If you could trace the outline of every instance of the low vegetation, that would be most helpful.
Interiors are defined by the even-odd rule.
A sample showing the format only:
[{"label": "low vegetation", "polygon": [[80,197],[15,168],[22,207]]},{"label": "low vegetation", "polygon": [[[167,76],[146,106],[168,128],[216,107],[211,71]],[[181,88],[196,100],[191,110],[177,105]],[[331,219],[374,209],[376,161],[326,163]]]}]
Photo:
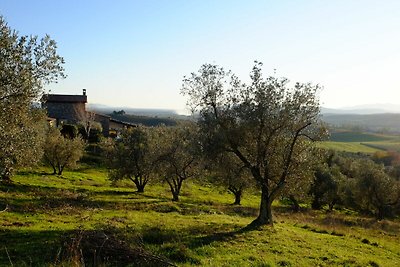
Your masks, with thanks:
[{"label": "low vegetation", "polygon": [[127,266],[129,262],[135,266],[173,265],[182,266],[383,266],[395,266],[400,264],[400,222],[396,220],[378,220],[360,215],[350,210],[314,211],[302,205],[302,213],[293,213],[289,207],[276,202],[274,208],[276,214],[274,228],[267,226],[257,230],[247,230],[246,226],[252,221],[257,213],[258,195],[251,192],[243,198],[241,206],[231,205],[232,197],[222,188],[188,182],[184,187],[184,192],[179,202],[171,202],[169,188],[151,183],[144,194],[135,193],[129,183],[122,182],[116,187],[110,185],[106,170],[83,166],[75,171],[65,171],[62,177],[50,175],[52,169],[44,168],[33,171],[20,171],[14,178],[15,183],[11,186],[0,185],[0,208],[5,211],[0,213],[0,266],[53,266],[101,264]]}]

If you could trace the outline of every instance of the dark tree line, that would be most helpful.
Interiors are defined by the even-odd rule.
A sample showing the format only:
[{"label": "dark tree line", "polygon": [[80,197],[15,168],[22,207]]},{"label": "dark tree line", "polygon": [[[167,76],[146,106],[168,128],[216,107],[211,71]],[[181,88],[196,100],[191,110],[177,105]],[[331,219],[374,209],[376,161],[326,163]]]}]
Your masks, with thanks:
[{"label": "dark tree line", "polygon": [[[315,209],[320,209],[326,205],[330,210],[335,206],[339,208],[344,207],[356,210],[363,213],[373,215],[378,219],[394,216],[400,214],[400,177],[395,170],[400,166],[396,165],[384,166],[380,161],[380,155],[375,155],[372,159],[366,156],[338,153],[331,151],[325,152],[324,162],[319,165],[316,169],[314,179],[309,192],[312,197],[311,206]],[[393,153],[385,153],[389,155]]]}]

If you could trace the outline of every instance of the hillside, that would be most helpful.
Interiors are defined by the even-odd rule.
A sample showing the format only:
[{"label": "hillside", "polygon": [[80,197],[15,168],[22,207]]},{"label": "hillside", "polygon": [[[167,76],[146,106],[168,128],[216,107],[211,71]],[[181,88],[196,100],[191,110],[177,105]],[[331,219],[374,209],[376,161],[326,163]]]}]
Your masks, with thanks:
[{"label": "hillside", "polygon": [[174,126],[177,124],[177,120],[172,118],[167,117],[163,118],[148,116],[142,116],[130,114],[118,114],[114,112],[115,113],[106,114],[117,120],[126,122],[139,125],[150,126],[158,126],[163,125],[170,126]]},{"label": "hillside", "polygon": [[19,172],[13,185],[0,185],[0,245],[0,266],[66,266],[65,262],[81,264],[83,260],[89,266],[101,262],[102,257],[108,259],[108,266],[125,266],[134,258],[137,266],[166,266],[170,263],[179,266],[400,266],[400,221],[379,221],[345,211],[312,211],[305,207],[301,213],[292,213],[289,207],[277,202],[274,206],[275,226],[251,231],[244,228],[257,216],[258,194],[245,194],[242,206],[232,206],[233,197],[220,188],[215,188],[191,182],[185,185],[180,203],[171,202],[168,187],[160,185],[150,185],[142,195],[133,191],[131,183],[123,183],[114,188],[107,179],[105,170],[84,167],[60,176],[47,175],[50,170],[43,168],[36,171],[25,171]]},{"label": "hillside", "polygon": [[364,115],[358,114],[322,114],[322,120],[332,126],[337,127],[353,129],[357,128],[361,130],[368,131],[381,132],[385,132],[400,133],[400,113],[383,113],[379,114],[368,114]]}]

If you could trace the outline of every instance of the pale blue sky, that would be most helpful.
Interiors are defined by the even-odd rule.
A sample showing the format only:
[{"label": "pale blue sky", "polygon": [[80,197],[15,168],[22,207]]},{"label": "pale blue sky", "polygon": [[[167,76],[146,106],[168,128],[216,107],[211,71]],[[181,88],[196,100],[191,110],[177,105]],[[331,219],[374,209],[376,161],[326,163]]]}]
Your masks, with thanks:
[{"label": "pale blue sky", "polygon": [[185,98],[179,95],[182,77],[198,69],[202,63],[215,63],[232,70],[244,81],[248,80],[248,75],[254,60],[263,61],[266,75],[277,69],[277,75],[286,77],[293,81],[320,83],[324,88],[320,96],[323,106],[338,107],[372,103],[400,103],[400,1],[337,0],[333,1],[284,0],[268,1],[199,0],[129,1],[92,1],[84,0],[46,1],[0,0],[0,11],[11,27],[23,34],[35,34],[42,36],[47,33],[58,42],[59,52],[65,59],[68,78],[48,87],[54,93],[80,94],[83,87],[88,89],[89,102],[117,106],[125,106],[141,108],[170,108],[180,110],[185,109]]}]

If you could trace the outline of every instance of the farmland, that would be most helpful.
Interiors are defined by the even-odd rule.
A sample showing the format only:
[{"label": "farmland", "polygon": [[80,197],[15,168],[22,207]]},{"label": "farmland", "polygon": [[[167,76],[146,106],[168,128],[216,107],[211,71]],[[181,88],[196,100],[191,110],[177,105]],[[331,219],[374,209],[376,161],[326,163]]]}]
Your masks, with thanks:
[{"label": "farmland", "polygon": [[346,131],[333,131],[328,141],[321,142],[319,146],[324,148],[355,153],[361,153],[372,154],[378,151],[386,150],[387,151],[395,151],[400,152],[400,136],[396,135],[380,134],[358,132]]}]

